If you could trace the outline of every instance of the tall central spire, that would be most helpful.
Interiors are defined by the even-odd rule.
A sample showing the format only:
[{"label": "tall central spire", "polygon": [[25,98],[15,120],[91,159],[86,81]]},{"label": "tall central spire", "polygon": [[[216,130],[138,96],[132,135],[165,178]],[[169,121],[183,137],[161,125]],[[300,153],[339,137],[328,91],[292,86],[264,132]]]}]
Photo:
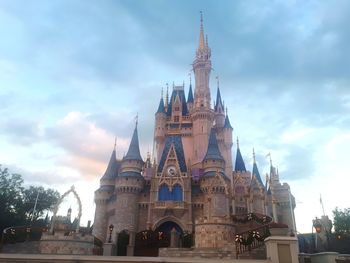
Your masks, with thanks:
[{"label": "tall central spire", "polygon": [[203,14],[201,10],[200,13],[200,38],[199,45],[198,49],[200,50],[204,50],[206,47],[204,36],[203,18]]},{"label": "tall central spire", "polygon": [[193,69],[195,77],[195,98],[194,109],[210,109],[210,102],[211,102],[209,86],[209,77],[211,69],[211,61],[210,59],[211,55],[211,51],[204,35],[203,16],[202,11],[200,14],[200,26],[199,45],[196,52],[196,56],[193,65]]}]

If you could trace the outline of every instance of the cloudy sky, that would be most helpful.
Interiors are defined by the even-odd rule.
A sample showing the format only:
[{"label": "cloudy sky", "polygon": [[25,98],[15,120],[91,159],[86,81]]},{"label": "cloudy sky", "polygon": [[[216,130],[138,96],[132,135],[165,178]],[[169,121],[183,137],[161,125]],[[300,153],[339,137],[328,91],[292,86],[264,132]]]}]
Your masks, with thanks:
[{"label": "cloudy sky", "polygon": [[298,232],[310,232],[313,218],[323,213],[319,201],[321,192],[326,214],[330,214],[336,206],[342,208],[350,206],[347,196],[350,181],[350,164],[348,160],[350,145],[350,28],[350,1],[184,1],[85,1],[72,0],[32,1],[2,0],[0,4],[0,164],[22,174],[26,183],[56,188],[62,193],[74,184],[83,201],[83,224],[93,217],[93,193],[105,169],[114,144],[114,137],[118,136],[117,155],[120,159],[127,149],[134,125],[134,116],[139,112],[139,134],[143,156],[152,148],[152,139],[154,115],[158,105],[161,89],[166,83],[185,84],[187,90],[189,82],[188,78],[199,37],[199,10],[204,11],[204,24],[212,52],[213,71],[211,81],[212,98],[216,89],[215,76],[219,74],[221,93],[228,109],[235,136],[239,136],[241,149],[248,167],[252,167],[252,147],[256,151],[260,174],[268,172],[267,153],[271,152],[273,164],[279,168],[281,180],[289,183],[297,201],[296,216]]}]

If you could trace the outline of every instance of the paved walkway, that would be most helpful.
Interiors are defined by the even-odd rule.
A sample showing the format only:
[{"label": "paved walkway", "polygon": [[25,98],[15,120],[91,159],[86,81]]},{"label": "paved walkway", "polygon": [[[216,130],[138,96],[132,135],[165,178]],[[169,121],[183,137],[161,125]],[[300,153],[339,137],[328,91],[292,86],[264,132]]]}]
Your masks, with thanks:
[{"label": "paved walkway", "polygon": [[90,263],[94,262],[101,263],[108,263],[112,262],[125,263],[133,263],[137,262],[152,263],[198,263],[230,263],[234,262],[241,263],[265,263],[271,261],[261,260],[232,260],[214,259],[192,258],[184,258],[162,257],[139,257],[105,256],[93,256],[73,255],[69,255],[27,254],[0,254],[0,263],[20,263],[24,262],[43,263]]}]

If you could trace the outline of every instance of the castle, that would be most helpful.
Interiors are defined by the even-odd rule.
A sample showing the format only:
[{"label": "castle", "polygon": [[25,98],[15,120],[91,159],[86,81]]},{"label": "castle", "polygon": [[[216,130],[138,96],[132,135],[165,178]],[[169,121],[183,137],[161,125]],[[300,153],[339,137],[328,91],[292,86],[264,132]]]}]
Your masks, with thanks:
[{"label": "castle", "polygon": [[152,161],[149,155],[144,162],[140,154],[137,123],[127,153],[121,160],[116,160],[116,152],[114,148],[106,171],[100,181],[100,186],[95,192],[96,210],[92,234],[103,242],[118,243],[122,242],[121,237],[127,233],[128,256],[136,254],[137,235],[147,231],[156,231],[167,234],[174,230],[180,235],[191,233],[193,240],[191,245],[197,248],[221,248],[231,246],[235,241],[235,234],[257,227],[253,224],[245,224],[236,219],[241,215],[254,215],[260,218],[269,218],[275,222],[288,225],[290,231],[295,231],[294,211],[295,203],[288,184],[280,183],[278,171],[271,164],[269,178],[264,184],[254,157],[252,172],[247,170],[237,141],[235,160],[232,159],[233,131],[218,85],[216,93],[216,99],[212,108],[209,81],[211,69],[211,50],[205,37],[202,17],[201,19],[199,43],[193,63],[195,81],[194,94],[190,83],[187,99],[185,95],[184,85],[173,87],[170,98],[167,91],[165,98],[161,97],[155,116],[155,129],[154,133],[155,155]]}]

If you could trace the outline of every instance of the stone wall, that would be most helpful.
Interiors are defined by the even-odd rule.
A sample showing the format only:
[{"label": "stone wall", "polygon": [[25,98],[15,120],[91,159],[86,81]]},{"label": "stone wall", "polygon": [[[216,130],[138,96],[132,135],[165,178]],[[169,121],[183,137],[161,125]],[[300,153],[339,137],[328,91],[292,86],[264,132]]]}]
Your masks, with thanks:
[{"label": "stone wall", "polygon": [[227,219],[221,218],[213,218],[211,222],[209,222],[206,219],[197,221],[195,227],[195,248],[219,248],[232,247],[235,242],[234,241],[235,226],[231,223],[229,223]]},{"label": "stone wall", "polygon": [[91,235],[86,235],[84,236],[80,234],[74,234],[69,236],[65,236],[61,234],[52,235],[48,233],[43,233],[39,246],[39,250],[41,254],[64,254],[87,255],[92,255],[94,246],[94,237]]}]

